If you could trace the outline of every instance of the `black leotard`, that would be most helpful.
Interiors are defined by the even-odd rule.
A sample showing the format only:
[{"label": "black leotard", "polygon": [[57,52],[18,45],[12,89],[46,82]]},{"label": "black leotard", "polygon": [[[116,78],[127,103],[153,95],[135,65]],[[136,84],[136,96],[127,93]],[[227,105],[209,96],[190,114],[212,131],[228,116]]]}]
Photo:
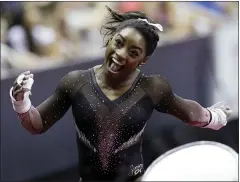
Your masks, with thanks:
[{"label": "black leotard", "polygon": [[[127,92],[117,99],[113,101],[109,100],[99,87],[96,80],[93,68],[88,70],[80,70],[71,72],[62,79],[54,94],[37,108],[41,114],[43,120],[45,131],[56,121],[66,113],[70,106],[72,106],[72,112],[75,119],[79,152],[79,172],[83,180],[89,180],[93,181],[102,180],[117,180],[124,181],[133,180],[141,176],[144,172],[142,153],[142,140],[145,127],[154,109],[162,112],[166,112],[167,100],[172,98],[170,87],[165,79],[158,75],[150,76],[146,76],[140,73],[131,87]],[[53,107],[48,107],[50,103]]]}]

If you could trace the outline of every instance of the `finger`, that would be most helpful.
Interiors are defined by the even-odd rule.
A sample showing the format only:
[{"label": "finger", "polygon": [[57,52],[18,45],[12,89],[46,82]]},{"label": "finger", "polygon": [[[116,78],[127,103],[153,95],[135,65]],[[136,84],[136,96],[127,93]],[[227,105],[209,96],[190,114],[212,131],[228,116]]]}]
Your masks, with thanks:
[{"label": "finger", "polygon": [[219,108],[224,106],[225,105],[227,104],[223,102],[219,102],[215,104],[214,107],[215,108]]},{"label": "finger", "polygon": [[15,88],[17,87],[13,87],[12,91],[12,95],[14,95],[14,94],[18,89]]},{"label": "finger", "polygon": [[33,78],[33,74],[29,74],[28,76],[29,71],[25,72],[19,75],[15,81],[14,80],[13,87],[17,87],[18,85],[18,88],[20,84],[20,86],[24,85],[20,83],[23,83],[19,81],[21,80],[19,79],[20,75],[26,74],[26,76],[24,76],[23,80],[27,80],[29,78]]},{"label": "finger", "polygon": [[19,77],[22,75],[19,75],[15,80],[13,84],[13,86],[15,86],[19,85]]},{"label": "finger", "polygon": [[233,111],[231,110],[227,111],[226,112],[227,117],[229,117],[231,115]]},{"label": "finger", "polygon": [[16,80],[13,85],[14,89],[21,87],[21,84],[20,86]]},{"label": "finger", "polygon": [[22,82],[22,86],[26,84],[28,81],[29,80],[25,80]]},{"label": "finger", "polygon": [[26,79],[24,78],[30,75],[30,71],[28,71],[23,73],[22,73],[18,76],[17,81],[18,84],[20,84],[22,80]]},{"label": "finger", "polygon": [[23,88],[22,90],[24,93],[28,91],[29,91],[31,90],[27,88]]},{"label": "finger", "polygon": [[13,87],[17,86],[18,84],[16,79],[13,84]]},{"label": "finger", "polygon": [[20,88],[17,90],[13,91],[13,95],[19,94],[20,92],[24,93],[28,91],[30,91],[30,89],[21,87],[22,88]]},{"label": "finger", "polygon": [[13,87],[13,91],[19,90],[21,87],[22,86],[16,85],[17,86]]},{"label": "finger", "polygon": [[30,80],[29,78],[28,80],[24,80],[22,83],[22,87],[24,88],[28,88],[26,89],[30,90],[32,86],[32,83],[33,79]]},{"label": "finger", "polygon": [[230,107],[226,107],[225,109],[227,110],[231,110]]},{"label": "finger", "polygon": [[26,80],[30,78],[33,78],[33,74],[31,74],[26,76],[22,79],[25,80]]},{"label": "finger", "polygon": [[226,112],[231,114],[233,111],[232,109],[228,109],[230,110],[226,110]]},{"label": "finger", "polygon": [[21,88],[13,92],[13,96],[16,97],[18,95],[16,94],[23,93],[23,88]]},{"label": "finger", "polygon": [[18,76],[17,81],[17,82],[20,86],[22,82],[24,77],[26,77],[22,74]]},{"label": "finger", "polygon": [[26,71],[20,74],[21,76],[21,74],[25,75],[29,75],[30,73],[30,71]]},{"label": "finger", "polygon": [[33,79],[34,78],[34,74],[30,74],[29,77]]},{"label": "finger", "polygon": [[231,110],[230,106],[226,105],[222,106],[219,108],[225,111],[230,110]]}]

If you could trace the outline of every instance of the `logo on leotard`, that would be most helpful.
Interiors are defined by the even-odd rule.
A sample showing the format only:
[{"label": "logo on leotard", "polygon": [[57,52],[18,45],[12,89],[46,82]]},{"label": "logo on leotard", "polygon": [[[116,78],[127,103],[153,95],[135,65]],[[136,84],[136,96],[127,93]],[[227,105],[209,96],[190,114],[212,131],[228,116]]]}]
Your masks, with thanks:
[{"label": "logo on leotard", "polygon": [[140,173],[142,172],[143,168],[143,164],[140,164],[134,167],[134,165],[131,165],[130,168],[129,176],[135,176]]}]

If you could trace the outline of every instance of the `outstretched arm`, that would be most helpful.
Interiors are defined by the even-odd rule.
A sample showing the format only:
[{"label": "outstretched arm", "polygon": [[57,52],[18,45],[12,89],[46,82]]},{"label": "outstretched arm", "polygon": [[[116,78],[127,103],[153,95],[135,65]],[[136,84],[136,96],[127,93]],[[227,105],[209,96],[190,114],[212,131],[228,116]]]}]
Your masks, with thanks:
[{"label": "outstretched arm", "polygon": [[31,103],[29,96],[33,82],[33,75],[29,72],[25,72],[18,77],[10,91],[10,94],[13,105],[13,107],[21,121],[21,123],[26,130],[33,134],[39,134],[45,132],[49,128],[57,121],[61,119],[67,111],[71,105],[71,103],[67,92],[69,88],[67,82],[70,78],[70,73],[62,79],[52,96],[45,100],[45,101],[35,108]]},{"label": "outstretched arm", "polygon": [[210,128],[216,130],[218,130],[227,124],[227,118],[231,113],[231,109],[224,104],[222,103],[217,104],[209,108],[205,108],[195,101],[182,98],[173,93],[171,88],[167,81],[166,80],[162,80],[158,83],[160,83],[161,93],[158,101],[156,105],[156,110],[160,111],[161,112],[170,114],[178,118],[188,124],[193,126]]},{"label": "outstretched arm", "polygon": [[187,123],[188,124],[195,126],[203,127],[209,124],[211,120],[211,113],[205,108],[204,108],[198,103],[194,101],[186,99],[184,99],[172,93],[165,93],[164,97],[162,99],[164,100],[159,101],[156,107],[157,110],[161,112],[170,114]]}]

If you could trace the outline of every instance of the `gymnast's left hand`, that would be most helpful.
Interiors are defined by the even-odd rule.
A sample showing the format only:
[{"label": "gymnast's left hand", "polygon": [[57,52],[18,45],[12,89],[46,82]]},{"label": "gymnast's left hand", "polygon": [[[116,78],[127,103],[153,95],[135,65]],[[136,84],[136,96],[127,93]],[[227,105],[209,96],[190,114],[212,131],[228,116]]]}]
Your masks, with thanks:
[{"label": "gymnast's left hand", "polygon": [[215,104],[210,107],[209,110],[215,110],[215,111],[220,110],[223,112],[222,115],[224,112],[225,116],[223,116],[227,119],[229,118],[233,111],[232,110],[228,104],[224,102],[219,102]]},{"label": "gymnast's left hand", "polygon": [[218,130],[227,124],[228,120],[228,119],[232,113],[233,112],[229,105],[224,102],[219,102],[215,104],[208,108],[207,108],[211,114],[212,117],[210,122],[209,125],[206,126],[206,128],[215,128],[213,129]]}]

